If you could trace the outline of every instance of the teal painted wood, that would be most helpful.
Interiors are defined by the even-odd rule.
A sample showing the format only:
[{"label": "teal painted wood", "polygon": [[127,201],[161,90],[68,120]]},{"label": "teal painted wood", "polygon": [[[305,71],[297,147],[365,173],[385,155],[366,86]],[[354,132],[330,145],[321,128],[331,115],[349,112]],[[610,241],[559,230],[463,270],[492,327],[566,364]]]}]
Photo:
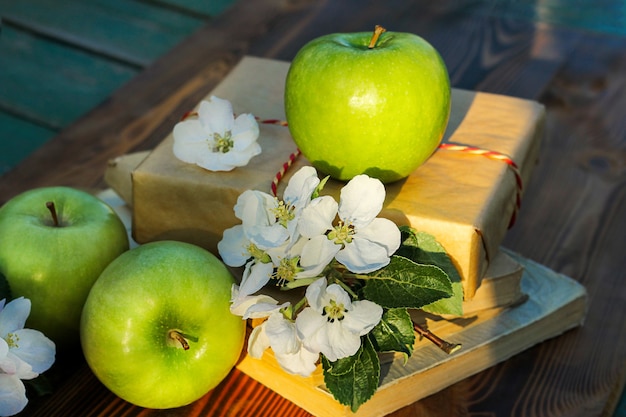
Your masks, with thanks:
[{"label": "teal painted wood", "polygon": [[39,37],[4,24],[0,38],[0,108],[14,115],[52,129],[60,129],[102,101],[114,90],[139,72],[136,68],[113,61]]},{"label": "teal painted wood", "polygon": [[61,129],[104,100],[115,90],[152,62],[233,3],[234,0],[20,0],[0,0],[1,29],[0,41],[0,176]]},{"label": "teal painted wood", "polygon": [[0,0],[0,13],[6,24],[12,24],[72,45],[140,67],[144,67],[203,25],[207,19],[157,7],[140,1],[122,0]]},{"label": "teal painted wood", "polygon": [[489,13],[495,16],[504,17],[520,20],[527,20],[572,28],[576,28],[593,32],[604,33],[616,35],[626,35],[626,0],[544,0],[540,1],[534,0],[488,0],[482,3],[489,3]]},{"label": "teal painted wood", "polygon": [[626,391],[624,391],[614,413],[614,417],[626,417]]},{"label": "teal painted wood", "polygon": [[2,112],[0,112],[0,175],[7,171],[13,166],[56,134],[55,130],[48,129],[35,124]]},{"label": "teal painted wood", "polygon": [[222,12],[231,5],[233,4],[234,0],[147,0],[154,4],[168,5],[181,10],[185,10],[193,14],[209,17],[212,16],[216,16]]}]

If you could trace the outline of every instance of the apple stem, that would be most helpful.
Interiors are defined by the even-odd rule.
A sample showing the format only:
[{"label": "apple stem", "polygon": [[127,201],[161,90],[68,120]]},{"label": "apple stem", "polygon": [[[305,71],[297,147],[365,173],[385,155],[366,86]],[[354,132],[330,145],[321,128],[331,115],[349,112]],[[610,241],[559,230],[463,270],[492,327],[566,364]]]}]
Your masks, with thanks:
[{"label": "apple stem", "polygon": [[171,330],[169,333],[169,337],[173,340],[179,343],[184,350],[188,350],[189,346],[188,342],[183,335],[179,331],[175,330]]},{"label": "apple stem", "polygon": [[54,202],[50,201],[46,203],[46,206],[50,212],[53,222],[54,227],[59,227],[60,225],[58,218],[58,217]]},{"label": "apple stem", "polygon": [[368,46],[369,49],[373,49],[376,45],[377,42],[380,37],[386,30],[385,28],[379,25],[376,25],[373,33],[372,37]]}]

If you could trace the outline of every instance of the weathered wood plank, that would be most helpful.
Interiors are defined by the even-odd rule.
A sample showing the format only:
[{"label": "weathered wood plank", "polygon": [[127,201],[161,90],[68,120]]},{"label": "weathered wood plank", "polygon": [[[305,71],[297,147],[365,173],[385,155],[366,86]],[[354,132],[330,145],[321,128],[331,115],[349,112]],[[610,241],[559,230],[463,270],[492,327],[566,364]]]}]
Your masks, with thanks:
[{"label": "weathered wood plank", "polygon": [[[252,54],[290,61],[304,43],[318,36],[335,31],[370,31],[376,24],[388,22],[387,29],[415,33],[423,37],[437,48],[446,63],[454,87],[503,94],[525,98],[537,99],[575,46],[581,35],[570,30],[555,28],[526,21],[491,16],[483,9],[491,7],[493,0],[487,5],[481,3],[445,2],[430,4],[393,0],[383,5],[359,9],[357,3],[349,7],[343,4],[331,3],[324,5],[324,13],[312,13],[309,24],[295,29],[285,26],[273,33],[272,37],[265,38],[251,50]],[[325,14],[332,14],[334,18],[330,21]]]},{"label": "weathered wood plank", "polygon": [[[48,144],[41,147],[14,169],[0,178],[0,201],[4,201],[23,190],[46,184],[71,185],[86,187],[103,186],[103,173],[109,159],[133,151],[152,148],[168,133],[181,115],[194,105],[212,89],[249,49],[251,43],[267,32],[281,14],[295,13],[297,9],[288,9],[286,0],[242,0],[225,12],[219,20],[194,34],[184,42],[157,61],[138,78],[131,81],[83,118],[74,123]],[[31,166],[47,166],[64,167],[44,175]],[[84,140],[90,140],[91,147],[85,147]]]},{"label": "weathered wood plank", "polygon": [[136,1],[122,0],[93,0],[89,1],[73,0],[36,0],[22,1],[0,0],[0,11],[6,24],[17,26],[91,52],[138,67],[145,67],[155,59],[173,47],[192,32],[198,29],[206,20]]},{"label": "weathered wood plank", "polygon": [[106,99],[110,92],[118,88],[138,73],[137,69],[59,44],[15,28],[5,22],[0,39],[0,54],[3,63],[0,67],[0,109],[5,109],[15,116],[22,115],[25,119],[35,121],[39,124],[54,129],[60,129]]},{"label": "weathered wood plank", "polygon": [[219,15],[233,3],[233,0],[139,0],[163,7],[168,7],[178,11],[192,15],[203,17],[210,17]]},{"label": "weathered wood plank", "polygon": [[57,131],[46,128],[16,117],[10,114],[0,111],[0,175],[5,173],[22,160],[34,149],[40,146],[57,133]]}]

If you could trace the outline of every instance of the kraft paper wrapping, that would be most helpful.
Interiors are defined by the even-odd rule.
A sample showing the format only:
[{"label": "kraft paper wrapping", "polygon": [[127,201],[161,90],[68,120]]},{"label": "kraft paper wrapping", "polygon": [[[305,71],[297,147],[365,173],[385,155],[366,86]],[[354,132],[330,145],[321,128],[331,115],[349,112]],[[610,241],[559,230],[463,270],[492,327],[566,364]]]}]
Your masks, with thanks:
[{"label": "kraft paper wrapping", "polygon": [[[496,254],[515,210],[518,188],[514,173],[506,163],[461,151],[438,149],[429,160],[406,179],[386,186],[387,196],[382,216],[432,234],[445,247],[461,275],[466,300],[472,298],[490,262]],[[173,135],[164,139],[132,173],[133,237],[140,243],[157,240],[175,239],[197,244],[214,252],[224,230],[241,222],[234,216],[233,208],[239,195],[247,189],[258,189],[269,193],[272,179],[296,148],[286,127],[261,123],[259,142],[264,150],[246,166],[227,172],[214,173],[180,161],[172,153]],[[544,107],[536,102],[491,94],[452,89],[452,115],[443,141],[499,152],[508,156],[519,166],[523,184],[527,182],[537,158],[544,122]],[[232,101],[236,113],[251,113],[261,119],[285,119],[283,104],[284,81],[290,63],[246,56],[211,94]],[[290,175],[309,162],[301,155],[279,185],[279,197]],[[338,197],[342,183],[329,181],[323,192]]]}]

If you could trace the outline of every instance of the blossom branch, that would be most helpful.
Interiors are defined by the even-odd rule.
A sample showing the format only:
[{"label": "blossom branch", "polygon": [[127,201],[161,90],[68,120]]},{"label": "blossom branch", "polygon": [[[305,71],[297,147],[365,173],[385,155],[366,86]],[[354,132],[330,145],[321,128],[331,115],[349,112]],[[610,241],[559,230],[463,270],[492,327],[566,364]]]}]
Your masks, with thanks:
[{"label": "blossom branch", "polygon": [[448,354],[452,354],[462,348],[462,345],[457,343],[451,343],[439,337],[433,333],[429,330],[423,327],[417,323],[413,322],[413,326],[416,332],[422,337],[427,339],[433,343],[443,351]]}]

